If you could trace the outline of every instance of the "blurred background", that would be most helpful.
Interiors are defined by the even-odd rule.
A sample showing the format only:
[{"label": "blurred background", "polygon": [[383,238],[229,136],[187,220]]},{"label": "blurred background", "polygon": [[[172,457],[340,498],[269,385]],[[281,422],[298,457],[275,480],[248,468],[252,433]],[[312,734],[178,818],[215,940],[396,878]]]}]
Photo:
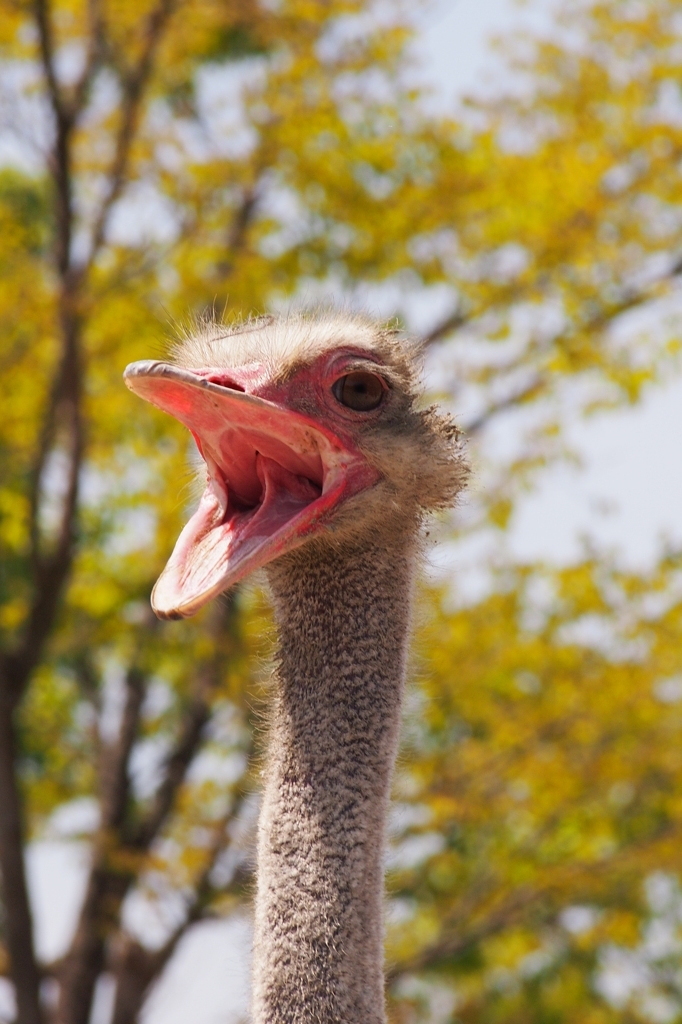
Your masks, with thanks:
[{"label": "blurred background", "polygon": [[5,0],[0,8],[0,869],[0,1021],[39,1024],[233,1024],[247,1020],[253,847],[273,633],[265,596],[256,584],[242,587],[191,621],[159,623],[150,615],[149,594],[192,504],[191,444],[180,426],[128,394],[120,379],[127,361],[163,355],[171,339],[205,314],[225,319],[331,302],[368,310],[423,337],[429,394],[452,410],[468,434],[474,481],[455,514],[434,524],[420,594],[388,853],[388,1006],[393,1024],[671,1024],[682,1019],[682,192],[682,9],[676,0],[529,0],[376,0]]}]

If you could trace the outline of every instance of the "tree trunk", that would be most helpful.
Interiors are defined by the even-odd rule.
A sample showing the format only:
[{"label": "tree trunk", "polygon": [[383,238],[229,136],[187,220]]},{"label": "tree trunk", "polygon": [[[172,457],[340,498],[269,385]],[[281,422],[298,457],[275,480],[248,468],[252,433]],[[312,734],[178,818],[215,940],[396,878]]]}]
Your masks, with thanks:
[{"label": "tree trunk", "polygon": [[[33,926],[23,854],[24,842],[21,800],[16,778],[16,739],[14,721],[15,706],[8,693],[0,693],[0,868],[2,876],[2,892],[5,909],[5,924],[11,967],[11,974],[15,987],[17,1006],[16,1024],[42,1024],[43,1017],[40,1004],[40,975],[33,946]],[[6,686],[7,681],[3,680],[1,685]]]}]

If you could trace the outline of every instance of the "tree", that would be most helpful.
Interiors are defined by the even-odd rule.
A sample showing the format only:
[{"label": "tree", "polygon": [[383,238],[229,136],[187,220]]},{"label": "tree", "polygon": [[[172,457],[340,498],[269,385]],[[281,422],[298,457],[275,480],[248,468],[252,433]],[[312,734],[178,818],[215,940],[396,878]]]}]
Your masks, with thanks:
[{"label": "tree", "polygon": [[[679,275],[678,123],[664,102],[679,74],[673,0],[581,5],[566,15],[566,36],[522,50],[515,67],[531,88],[475,104],[457,121],[428,118],[407,72],[410,25],[399,9],[352,2],[263,4],[206,0],[16,2],[0,13],[5,122],[25,165],[0,173],[0,306],[6,398],[0,410],[2,574],[0,578],[0,855],[8,968],[16,989],[18,1024],[86,1024],[99,976],[116,978],[115,1024],[136,1019],[146,994],[189,927],[209,914],[228,913],[243,897],[249,878],[248,828],[256,785],[247,765],[261,683],[253,654],[267,654],[269,619],[256,593],[237,593],[195,622],[155,624],[148,615],[148,594],[184,517],[191,481],[184,434],[152,411],[139,408],[119,383],[124,363],[160,351],[167,319],[265,309],[299,293],[363,295],[369,283],[412,293],[447,287],[452,309],[427,334],[451,402],[465,406],[483,485],[463,530],[505,529],[518,495],[540,467],[561,454],[563,413],[635,400],[672,365],[677,349],[674,321],[661,328],[660,309]],[[676,708],[650,695],[653,683],[676,678],[679,610],[673,594],[678,562],[672,556],[648,577],[621,574],[594,558],[562,575],[537,567],[500,572],[482,602],[446,612],[440,591],[426,595],[425,672],[398,792],[413,833],[441,846],[396,871],[394,885],[405,920],[390,936],[395,1013],[410,1014],[406,978],[455,978],[463,1014],[610,1015],[596,1004],[588,980],[606,940],[634,936],[646,913],[640,884],[650,870],[676,867]],[[21,850],[57,809],[79,798],[97,806],[86,895],[71,946],[60,963],[38,964]],[[160,948],[150,949],[122,923],[123,904],[132,894],[161,904],[172,895],[180,908]],[[531,425],[508,460],[493,462],[487,439],[522,408]],[[572,943],[556,921],[575,902],[600,908],[599,924]],[[601,649],[565,634],[593,616],[626,647]],[[546,947],[548,933],[563,936],[544,973],[519,981],[522,958]],[[526,621],[537,579],[555,588],[537,625]],[[60,997],[54,1011],[39,999],[41,977],[56,979]],[[659,313],[656,333],[626,319],[635,308]],[[517,979],[511,996],[494,987],[500,964]],[[632,749],[642,753],[637,773],[623,769]],[[625,716],[620,730],[611,728],[614,707]]]}]

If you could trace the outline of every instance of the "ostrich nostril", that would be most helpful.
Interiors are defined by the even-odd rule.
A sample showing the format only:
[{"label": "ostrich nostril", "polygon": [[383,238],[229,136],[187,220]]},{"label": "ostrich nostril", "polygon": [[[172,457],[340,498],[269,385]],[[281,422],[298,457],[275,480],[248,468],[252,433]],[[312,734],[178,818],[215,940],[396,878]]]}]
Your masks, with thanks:
[{"label": "ostrich nostril", "polygon": [[245,393],[245,388],[233,378],[226,374],[219,373],[215,373],[207,376],[205,379],[212,383],[214,383],[229,389]]}]

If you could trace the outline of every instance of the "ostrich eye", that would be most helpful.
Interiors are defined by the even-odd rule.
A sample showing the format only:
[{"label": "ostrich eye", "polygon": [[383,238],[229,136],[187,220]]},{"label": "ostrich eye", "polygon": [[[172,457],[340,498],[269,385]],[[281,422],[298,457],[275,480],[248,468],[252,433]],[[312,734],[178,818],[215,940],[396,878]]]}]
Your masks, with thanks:
[{"label": "ostrich eye", "polygon": [[332,388],[335,398],[343,405],[356,411],[367,411],[375,409],[382,401],[385,389],[381,378],[370,372],[356,371],[350,373],[336,381]]}]

